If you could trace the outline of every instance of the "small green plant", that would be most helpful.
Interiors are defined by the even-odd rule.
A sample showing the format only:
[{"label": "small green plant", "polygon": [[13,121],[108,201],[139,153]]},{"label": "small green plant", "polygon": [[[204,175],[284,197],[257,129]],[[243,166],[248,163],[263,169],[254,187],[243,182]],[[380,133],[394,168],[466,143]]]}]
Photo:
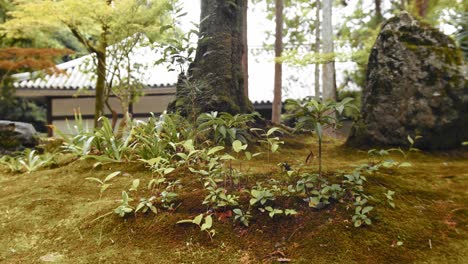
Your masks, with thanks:
[{"label": "small green plant", "polygon": [[329,204],[330,204],[330,199],[332,198],[336,200],[338,200],[343,194],[343,190],[339,184],[335,184],[329,185],[325,182],[320,189],[311,191],[312,196],[308,198],[308,200],[309,206],[318,209],[320,209],[325,206]]},{"label": "small green plant", "polygon": [[18,160],[20,164],[21,164],[28,174],[50,164],[55,157],[55,156],[50,154],[41,156],[42,155],[36,154],[35,150],[26,149],[24,157],[20,157]]},{"label": "small green plant", "polygon": [[353,222],[355,227],[359,227],[363,225],[363,224],[367,225],[371,225],[372,223],[371,219],[368,217],[368,213],[374,209],[374,207],[370,206],[366,206],[367,202],[367,199],[359,197],[358,195],[354,204],[356,206],[355,211],[355,213],[352,219]]},{"label": "small green plant", "polygon": [[187,224],[185,223],[193,224],[197,225],[200,229],[200,231],[203,231],[207,233],[211,240],[212,240],[216,232],[212,227],[213,227],[213,220],[211,214],[205,216],[202,214],[200,214],[193,219],[189,219],[178,221],[177,224]]},{"label": "small green plant", "polygon": [[144,198],[141,198],[140,201],[135,210],[135,214],[136,213],[140,211],[143,213],[145,213],[149,211],[151,211],[155,214],[159,213],[158,212],[158,210],[154,205],[157,199],[155,196],[152,196],[152,197],[148,199]]},{"label": "small green plant", "polygon": [[87,155],[91,152],[93,144],[95,137],[91,131],[83,120],[81,113],[79,109],[74,109],[74,122],[72,125],[67,119],[66,121],[68,133],[62,131],[55,127],[53,127],[54,131],[64,140],[63,144],[62,149],[67,152],[73,153],[74,155],[82,157]]},{"label": "small green plant", "polygon": [[250,222],[250,220],[252,217],[250,213],[250,211],[248,211],[244,213],[241,209],[237,208],[233,210],[233,211],[235,215],[234,217],[234,221],[238,221],[243,225],[246,227],[248,227]]},{"label": "small green plant", "polygon": [[283,140],[282,142],[278,136],[274,136],[275,133],[278,133],[283,134],[283,132],[280,128],[276,127],[274,127],[265,132],[265,130],[257,128],[252,128],[251,131],[259,131],[264,132],[260,135],[263,139],[258,141],[259,142],[268,146],[267,155],[267,161],[270,162],[270,153],[272,154],[277,152],[281,144],[285,144]]},{"label": "small green plant", "polygon": [[384,194],[385,196],[389,205],[393,208],[395,208],[394,198],[393,197],[395,193],[394,191],[389,190],[385,193]]},{"label": "small green plant", "polygon": [[19,162],[19,158],[5,155],[5,156],[0,157],[0,165],[2,165],[8,168],[9,171],[13,173],[18,173],[22,171],[23,167],[21,163]]},{"label": "small green plant", "polygon": [[161,201],[162,204],[164,208],[169,209],[173,209],[175,204],[175,202],[178,198],[178,193],[175,191],[180,188],[181,188],[181,183],[180,179],[175,181],[169,182],[166,187],[165,190],[160,193]]},{"label": "small green plant", "polygon": [[268,189],[260,186],[257,186],[257,188],[250,191],[251,198],[250,201],[250,205],[254,205],[258,204],[260,205],[264,205],[269,201],[273,201],[275,198],[274,194]]},{"label": "small green plant", "polygon": [[209,113],[204,113],[199,116],[197,120],[198,126],[198,131],[202,133],[209,134],[209,137],[213,139],[216,144],[220,144],[226,146],[231,145],[235,140],[239,140],[244,143],[247,143],[249,135],[248,130],[248,123],[252,123],[255,117],[259,116],[259,113],[247,114],[242,114],[232,115],[228,113],[224,113],[218,114],[218,112],[213,112]]},{"label": "small green plant", "polygon": [[225,188],[217,187],[217,185],[214,185],[206,187],[206,189],[209,193],[208,194],[205,198],[203,202],[203,204],[209,205],[214,209],[216,209],[221,207],[234,206],[238,205],[238,196],[230,194],[228,194],[226,189]]},{"label": "small green plant", "polygon": [[359,111],[353,104],[349,104],[354,100],[351,98],[345,98],[340,102],[328,101],[322,102],[312,99],[304,101],[288,99],[285,106],[287,112],[287,116],[293,118],[297,119],[296,129],[312,129],[318,138],[318,159],[319,167],[318,171],[319,177],[322,177],[322,149],[323,133],[324,129],[329,128],[335,129],[339,124],[339,120],[336,115],[336,113],[340,114],[347,108],[352,108],[357,111]]},{"label": "small green plant", "polygon": [[115,171],[117,172],[110,173],[110,174],[106,176],[104,180],[100,180],[99,178],[91,177],[85,178],[86,180],[95,182],[99,184],[100,190],[100,198],[101,198],[103,194],[103,193],[112,185],[107,182],[109,182],[114,178],[121,174],[121,171]]},{"label": "small green plant", "polygon": [[285,212],[281,209],[277,209],[270,206],[268,206],[264,208],[260,208],[258,209],[262,212],[266,212],[264,211],[268,212],[268,214],[270,218],[274,218],[275,215],[280,215],[284,213]]},{"label": "small green plant", "polygon": [[115,209],[114,212],[116,214],[120,216],[121,217],[126,217],[124,216],[133,212],[134,208],[129,205],[129,202],[133,200],[129,197],[127,192],[123,191],[122,194],[122,199],[119,201],[121,202],[120,206]]},{"label": "small green plant", "polygon": [[131,154],[134,130],[131,128],[129,133],[120,137],[115,137],[111,122],[108,118],[103,116],[99,120],[101,123],[101,127],[96,129],[94,133],[94,138],[92,141],[93,146],[100,152],[100,155],[85,155],[84,158],[91,158],[95,159],[100,162],[112,162],[119,163],[124,161],[124,159],[128,160],[130,159],[129,155]]}]

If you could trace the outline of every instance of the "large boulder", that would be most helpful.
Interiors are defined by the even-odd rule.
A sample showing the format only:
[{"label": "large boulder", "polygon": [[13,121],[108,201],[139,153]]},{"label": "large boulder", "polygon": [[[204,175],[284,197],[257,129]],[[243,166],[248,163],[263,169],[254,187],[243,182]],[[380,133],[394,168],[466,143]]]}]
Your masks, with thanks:
[{"label": "large boulder", "polygon": [[423,149],[445,149],[459,147],[463,141],[468,141],[468,90],[462,55],[452,39],[433,28],[413,18],[407,12],[384,23],[369,58],[367,74],[367,83],[362,95],[362,120],[354,125],[348,141],[349,145],[360,147],[379,146],[403,146],[408,144],[407,136],[419,135],[423,137],[416,142],[416,147]]},{"label": "large boulder", "polygon": [[0,120],[0,152],[7,151],[13,151],[21,149],[26,147],[31,148],[36,146],[38,142],[36,135],[37,133],[35,129],[32,125],[28,123],[8,121],[4,121]]}]

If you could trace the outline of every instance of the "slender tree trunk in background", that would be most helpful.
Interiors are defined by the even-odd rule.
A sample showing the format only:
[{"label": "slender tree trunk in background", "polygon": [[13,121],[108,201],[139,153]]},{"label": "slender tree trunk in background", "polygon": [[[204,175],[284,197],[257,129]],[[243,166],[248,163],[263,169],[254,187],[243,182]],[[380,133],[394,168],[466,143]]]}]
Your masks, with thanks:
[{"label": "slender tree trunk in background", "polygon": [[[322,36],[323,50],[322,48],[324,54],[334,54],[333,36],[332,15],[332,0],[323,0],[322,11],[323,15],[322,22]],[[323,98],[325,100],[332,100],[336,101],[336,94],[335,73],[334,60],[324,64],[323,69],[322,76]]]},{"label": "slender tree trunk in background", "polygon": [[[253,107],[249,99],[245,96],[243,62],[244,43],[243,39],[245,0],[201,0],[201,16],[200,33],[203,37],[199,39],[195,58],[188,71],[188,81],[199,86],[200,91],[197,96],[197,111],[202,112],[219,111],[233,114],[253,112]],[[170,111],[178,111],[185,116],[190,116],[192,112],[192,105],[187,95],[187,88],[184,81],[179,80],[176,92],[176,100],[169,105]]]},{"label": "slender tree trunk in background", "polygon": [[[315,50],[316,54],[320,54],[320,11],[321,7],[320,0],[316,0],[316,10],[315,31]],[[315,97],[317,101],[320,100],[320,64],[316,63],[318,64],[315,64],[315,79],[314,83],[315,89]]]},{"label": "slender tree trunk in background", "polygon": [[[272,109],[272,122],[275,124],[280,124],[281,120],[282,98],[282,63],[278,62],[275,62],[275,68],[274,91],[274,97]],[[282,56],[283,46],[283,9],[284,5],[283,0],[276,0],[275,7],[276,5],[276,24],[275,47],[275,58],[278,58]]]},{"label": "slender tree trunk in background", "polygon": [[377,23],[375,24],[380,24],[383,20],[382,10],[381,8],[382,0],[376,0],[374,1],[375,5],[375,9],[376,21]]},{"label": "slender tree trunk in background", "polygon": [[[95,95],[95,105],[94,124],[94,128],[98,128],[100,125],[98,121],[100,117],[104,115],[104,111],[106,88],[106,74],[107,44],[108,46],[107,40],[108,28],[109,27],[105,26],[102,28],[101,39],[98,49],[96,53],[97,61],[97,75]],[[107,0],[107,4],[110,5],[112,4],[112,0]]]},{"label": "slender tree trunk in background", "polygon": [[249,53],[248,46],[248,0],[244,0],[243,21],[243,47],[244,47],[243,51],[242,60],[244,79],[244,94],[248,99],[249,93],[249,85],[248,58],[248,51]]},{"label": "slender tree trunk in background", "polygon": [[429,5],[429,0],[415,0],[416,4],[417,12],[419,16],[423,18],[426,17]]},{"label": "slender tree trunk in background", "polygon": [[96,54],[97,60],[97,75],[95,95],[95,104],[94,125],[97,129],[100,125],[98,121],[99,118],[104,115],[104,105],[106,86],[106,48],[107,46],[106,41],[103,40],[101,44],[100,49]]}]

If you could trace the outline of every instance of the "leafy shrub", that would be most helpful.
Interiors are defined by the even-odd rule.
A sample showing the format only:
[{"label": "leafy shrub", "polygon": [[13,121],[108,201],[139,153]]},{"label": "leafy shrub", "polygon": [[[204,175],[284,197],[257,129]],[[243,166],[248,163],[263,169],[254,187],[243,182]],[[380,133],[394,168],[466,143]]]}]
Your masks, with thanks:
[{"label": "leafy shrub", "polygon": [[248,142],[249,134],[249,128],[248,124],[253,122],[255,117],[259,117],[259,113],[247,114],[241,114],[233,115],[226,113],[210,112],[212,113],[204,113],[199,116],[197,120],[198,127],[198,131],[207,135],[207,137],[213,140],[215,144],[218,144],[226,146],[230,146],[235,140],[239,140],[244,144]]},{"label": "leafy shrub", "polygon": [[[318,156],[319,168],[318,173],[321,178],[322,174],[322,142],[324,129],[329,128],[335,129],[339,125],[339,121],[335,113],[341,114],[346,108],[355,108],[355,106],[348,104],[354,99],[350,98],[345,98],[340,102],[328,101],[322,102],[312,99],[305,101],[288,99],[285,106],[287,113],[286,115],[297,119],[296,129],[306,129],[313,130],[318,138],[319,147],[318,148]],[[360,110],[356,109],[354,110],[358,111]]]}]

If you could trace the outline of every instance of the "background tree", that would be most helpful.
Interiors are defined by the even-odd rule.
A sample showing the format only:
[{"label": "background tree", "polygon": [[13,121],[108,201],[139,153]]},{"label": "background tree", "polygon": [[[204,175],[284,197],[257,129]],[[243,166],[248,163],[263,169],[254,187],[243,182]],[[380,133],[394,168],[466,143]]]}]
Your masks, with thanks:
[{"label": "background tree", "polygon": [[243,44],[244,46],[242,58],[244,85],[244,94],[248,99],[249,93],[249,77],[248,68],[249,70],[248,63],[249,55],[248,42],[248,6],[249,0],[244,0],[243,21]]},{"label": "background tree", "polygon": [[[323,15],[322,22],[322,33],[323,53],[328,54],[333,54],[334,52],[333,34],[332,13],[332,0],[323,0],[323,7],[322,11]],[[323,66],[322,80],[323,86],[323,99],[336,101],[336,92],[335,69],[334,59],[332,55],[332,59],[326,62]]]},{"label": "background tree", "polygon": [[[294,56],[291,54],[296,54],[299,58],[303,52],[312,53],[317,57],[320,52],[320,1],[295,0],[293,1],[283,1],[283,50],[282,57],[279,61],[283,62],[283,85],[283,89],[292,83],[285,84],[284,82],[291,78],[287,73],[287,69],[293,68],[299,70],[311,64],[316,64],[315,71],[312,67],[311,73],[314,77],[314,86],[310,88],[310,94],[315,93],[316,97],[320,95],[320,74],[321,60],[310,61],[306,63],[293,63],[288,60],[288,56]],[[273,20],[276,16],[275,1],[271,0],[264,1],[254,0],[257,9],[266,6],[266,15],[269,20]],[[263,46],[267,51],[274,50],[275,35],[277,31],[269,30],[265,32],[267,36]],[[297,84],[294,82],[294,88],[297,88]],[[300,58],[294,61],[297,62]]]},{"label": "background tree", "polygon": [[195,58],[188,70],[186,81],[179,81],[176,94],[176,99],[169,108],[178,110],[184,115],[189,115],[192,111],[193,105],[187,95],[187,90],[193,87],[187,82],[196,83],[200,92],[204,97],[196,102],[201,112],[218,111],[233,113],[244,113],[253,111],[252,105],[245,95],[244,86],[244,76],[242,60],[244,49],[243,35],[245,10],[245,0],[201,0],[201,9],[200,35]]},{"label": "background tree", "polygon": [[278,60],[282,57],[283,47],[283,11],[284,5],[283,0],[276,0],[275,4],[276,14],[276,23],[275,46],[275,68],[274,91],[274,96],[272,108],[272,121],[274,124],[278,124],[281,122],[282,100],[282,62]]},{"label": "background tree", "polygon": [[96,65],[96,97],[94,122],[97,128],[99,117],[103,115],[106,90],[107,54],[107,47],[137,33],[146,33],[151,39],[159,35],[160,29],[164,28],[169,20],[166,12],[171,6],[167,0],[157,1],[122,0],[118,1],[104,0],[85,0],[77,1],[71,0],[51,1],[19,1],[15,11],[11,12],[13,18],[5,23],[1,28],[11,36],[30,36],[39,33],[50,35],[67,28],[79,42],[91,53],[95,53]]},{"label": "background tree", "polygon": [[[321,48],[320,41],[320,15],[321,5],[320,0],[317,0],[316,2],[315,25],[314,23],[315,29],[315,53],[318,54],[320,53],[320,46]],[[318,102],[320,99],[320,64],[316,62],[315,66],[314,79],[314,84],[315,98]]]}]

